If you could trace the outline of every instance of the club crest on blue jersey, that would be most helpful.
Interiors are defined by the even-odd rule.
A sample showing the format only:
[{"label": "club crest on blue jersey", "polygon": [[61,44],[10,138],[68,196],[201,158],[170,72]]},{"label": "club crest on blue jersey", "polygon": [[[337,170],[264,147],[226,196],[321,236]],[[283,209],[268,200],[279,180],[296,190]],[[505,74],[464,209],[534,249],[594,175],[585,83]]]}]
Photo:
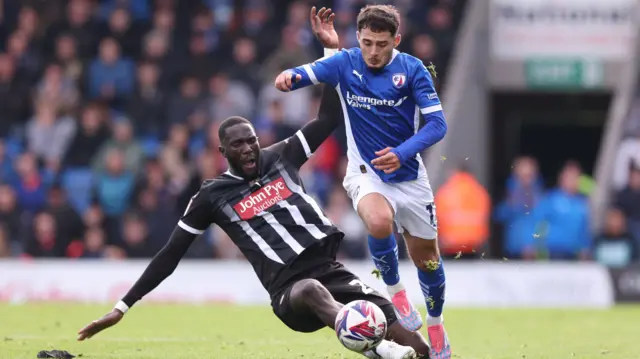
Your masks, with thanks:
[{"label": "club crest on blue jersey", "polygon": [[394,85],[396,88],[400,88],[404,86],[406,82],[406,75],[403,73],[397,73],[399,74],[394,74],[392,77],[392,81]]}]

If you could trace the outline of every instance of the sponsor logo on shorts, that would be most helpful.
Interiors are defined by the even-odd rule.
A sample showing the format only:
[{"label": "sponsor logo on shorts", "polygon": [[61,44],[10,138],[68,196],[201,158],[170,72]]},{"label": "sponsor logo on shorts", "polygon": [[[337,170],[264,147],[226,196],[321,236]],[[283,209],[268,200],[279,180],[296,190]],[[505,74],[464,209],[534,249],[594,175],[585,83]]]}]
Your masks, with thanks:
[{"label": "sponsor logo on shorts", "polygon": [[235,205],[233,207],[236,212],[242,220],[248,220],[272,207],[278,203],[290,197],[293,193],[287,186],[282,177],[266,184],[259,190],[248,195]]}]

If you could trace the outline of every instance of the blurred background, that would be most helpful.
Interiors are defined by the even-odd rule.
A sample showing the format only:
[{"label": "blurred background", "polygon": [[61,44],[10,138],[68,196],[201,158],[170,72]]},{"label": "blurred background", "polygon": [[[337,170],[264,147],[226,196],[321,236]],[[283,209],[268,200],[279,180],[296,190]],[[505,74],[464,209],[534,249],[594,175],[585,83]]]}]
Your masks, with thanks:
[{"label": "blurred background", "polygon": [[[289,136],[317,114],[320,91],[318,87],[282,94],[272,86],[278,72],[322,57],[322,50],[310,31],[308,17],[310,5],[334,7],[342,48],[357,46],[354,23],[359,7],[374,1],[193,0],[2,0],[0,10],[0,258],[65,258],[120,259],[150,257],[163,246],[188,201],[203,180],[220,174],[227,166],[217,150],[217,127],[222,119],[235,114],[252,119],[264,147]],[[637,88],[637,2],[633,0],[599,1],[541,1],[387,0],[402,12],[402,50],[436,66],[436,85],[443,101],[449,129],[446,139],[428,152],[427,166],[436,196],[441,250],[448,258],[545,261],[550,260],[592,261],[611,268],[624,268],[640,258],[640,98]],[[348,259],[367,259],[366,231],[342,188],[346,145],[342,127],[301,170],[306,187],[347,236],[339,256]],[[187,257],[210,260],[243,258],[226,235],[213,225],[191,248]]]}]

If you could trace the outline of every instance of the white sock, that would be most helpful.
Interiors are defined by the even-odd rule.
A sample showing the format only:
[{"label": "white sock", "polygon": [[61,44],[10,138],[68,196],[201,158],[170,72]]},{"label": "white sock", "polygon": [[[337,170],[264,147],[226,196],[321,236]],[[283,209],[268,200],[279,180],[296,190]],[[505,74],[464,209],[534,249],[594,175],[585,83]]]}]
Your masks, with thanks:
[{"label": "white sock", "polygon": [[440,316],[436,317],[432,317],[428,315],[427,316],[426,320],[427,322],[427,326],[432,326],[442,324],[444,320],[443,319],[443,315],[441,314]]},{"label": "white sock", "polygon": [[392,296],[401,291],[405,289],[405,288],[401,281],[400,281],[396,284],[387,286],[387,289],[390,295]]}]

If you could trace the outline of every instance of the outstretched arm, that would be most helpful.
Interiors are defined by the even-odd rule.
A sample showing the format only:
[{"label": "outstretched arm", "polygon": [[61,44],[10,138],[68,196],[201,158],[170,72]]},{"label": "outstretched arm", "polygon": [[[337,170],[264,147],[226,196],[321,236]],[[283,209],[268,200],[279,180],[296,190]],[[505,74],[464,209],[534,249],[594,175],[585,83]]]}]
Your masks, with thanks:
[{"label": "outstretched arm", "polygon": [[91,338],[94,335],[118,323],[129,309],[138,301],[158,286],[163,281],[172,274],[181,259],[187,251],[189,247],[197,236],[186,231],[179,227],[176,227],[170,237],[168,242],[153,258],[141,276],[121,301],[117,303],[114,309],[101,318],[92,322],[78,332],[78,341]]},{"label": "outstretched arm", "polygon": [[333,132],[340,124],[343,118],[340,101],[336,90],[325,85],[322,94],[321,104],[317,118],[309,122],[300,129],[296,134],[265,149],[271,151],[281,153],[282,157],[286,159],[297,167],[300,168],[316,150]]},{"label": "outstretched arm", "polygon": [[167,243],[153,258],[141,276],[124,297],[116,305],[113,310],[101,318],[90,323],[78,332],[78,341],[90,338],[96,334],[118,323],[129,309],[137,302],[153,290],[163,281],[173,273],[190,246],[199,234],[203,233],[205,229],[209,226],[212,209],[207,193],[202,191],[206,187],[206,183],[197,194],[192,197],[183,216],[172,233]]}]

